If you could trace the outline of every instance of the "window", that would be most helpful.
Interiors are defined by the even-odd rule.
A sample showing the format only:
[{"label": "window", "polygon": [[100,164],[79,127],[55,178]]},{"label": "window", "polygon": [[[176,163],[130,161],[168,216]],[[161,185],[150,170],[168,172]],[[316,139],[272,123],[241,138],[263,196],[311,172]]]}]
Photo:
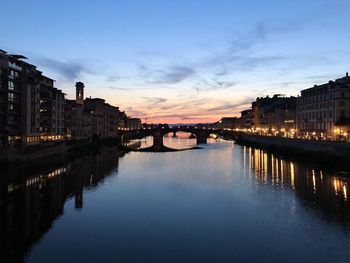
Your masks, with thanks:
[{"label": "window", "polygon": [[340,107],[344,107],[345,105],[345,101],[339,101],[339,105]]},{"label": "window", "polygon": [[12,101],[13,103],[14,99],[14,93],[8,93],[8,101]]},{"label": "window", "polygon": [[14,90],[14,88],[15,86],[13,81],[8,81],[8,89],[10,90]]},{"label": "window", "polygon": [[14,105],[13,104],[9,104],[9,111],[12,111],[10,112],[14,111]]},{"label": "window", "polygon": [[344,98],[345,96],[344,92],[341,92],[341,98]]},{"label": "window", "polygon": [[14,78],[15,74],[15,71],[14,70],[10,70],[10,72],[9,73],[11,74],[9,74],[10,78]]}]

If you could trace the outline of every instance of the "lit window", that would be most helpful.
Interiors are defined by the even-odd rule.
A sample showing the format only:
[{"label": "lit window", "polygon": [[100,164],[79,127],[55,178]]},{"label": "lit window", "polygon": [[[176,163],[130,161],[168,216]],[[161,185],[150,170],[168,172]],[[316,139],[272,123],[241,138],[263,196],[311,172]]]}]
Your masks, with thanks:
[{"label": "lit window", "polygon": [[14,101],[14,93],[8,93],[8,101]]},{"label": "lit window", "polygon": [[13,81],[8,81],[8,89],[10,90],[14,90],[14,88],[15,86]]}]

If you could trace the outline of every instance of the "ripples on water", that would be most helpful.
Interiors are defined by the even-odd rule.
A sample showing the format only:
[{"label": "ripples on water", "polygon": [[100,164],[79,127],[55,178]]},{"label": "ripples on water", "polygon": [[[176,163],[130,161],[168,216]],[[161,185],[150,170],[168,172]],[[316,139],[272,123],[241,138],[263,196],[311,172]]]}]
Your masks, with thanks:
[{"label": "ripples on water", "polygon": [[[277,262],[329,262],[350,261],[350,192],[348,174],[342,171],[328,172],[303,164],[286,160],[260,150],[236,145],[231,142],[210,139],[208,145],[202,145],[203,149],[168,153],[130,153],[120,158],[117,148],[103,148],[98,155],[85,157],[57,167],[32,173],[19,168],[1,176],[0,220],[1,262],[19,262],[23,260],[30,262],[117,262],[250,262],[254,261]],[[181,133],[177,138],[169,136],[164,139],[164,145],[173,148],[190,148],[195,146],[195,139]],[[142,147],[152,146],[152,141],[148,138],[141,142]]]}]

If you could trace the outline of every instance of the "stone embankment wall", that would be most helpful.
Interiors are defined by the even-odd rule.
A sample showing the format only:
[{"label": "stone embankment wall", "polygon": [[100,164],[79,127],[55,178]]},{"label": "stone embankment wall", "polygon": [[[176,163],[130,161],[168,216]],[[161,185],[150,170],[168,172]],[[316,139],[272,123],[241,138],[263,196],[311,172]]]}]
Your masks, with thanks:
[{"label": "stone embankment wall", "polygon": [[266,147],[275,147],[298,151],[308,152],[311,154],[329,155],[337,157],[341,157],[350,158],[350,143],[344,142],[322,141],[315,141],[299,139],[285,138],[281,137],[265,136],[253,135],[245,134],[241,134],[237,136],[237,142],[242,144],[247,143],[259,145]]},{"label": "stone embankment wall", "polygon": [[63,143],[58,143],[60,144],[55,144],[42,146],[20,147],[12,147],[4,148],[2,149],[1,160],[11,162],[18,161],[22,162],[29,161],[42,158],[44,157],[58,155],[64,153],[67,149],[66,145]]}]

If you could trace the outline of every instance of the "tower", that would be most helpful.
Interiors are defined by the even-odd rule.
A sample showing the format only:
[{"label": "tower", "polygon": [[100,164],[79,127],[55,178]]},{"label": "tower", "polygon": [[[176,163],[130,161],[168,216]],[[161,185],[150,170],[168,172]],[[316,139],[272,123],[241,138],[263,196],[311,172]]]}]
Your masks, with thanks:
[{"label": "tower", "polygon": [[84,83],[80,82],[76,82],[76,103],[82,105],[84,104]]}]

